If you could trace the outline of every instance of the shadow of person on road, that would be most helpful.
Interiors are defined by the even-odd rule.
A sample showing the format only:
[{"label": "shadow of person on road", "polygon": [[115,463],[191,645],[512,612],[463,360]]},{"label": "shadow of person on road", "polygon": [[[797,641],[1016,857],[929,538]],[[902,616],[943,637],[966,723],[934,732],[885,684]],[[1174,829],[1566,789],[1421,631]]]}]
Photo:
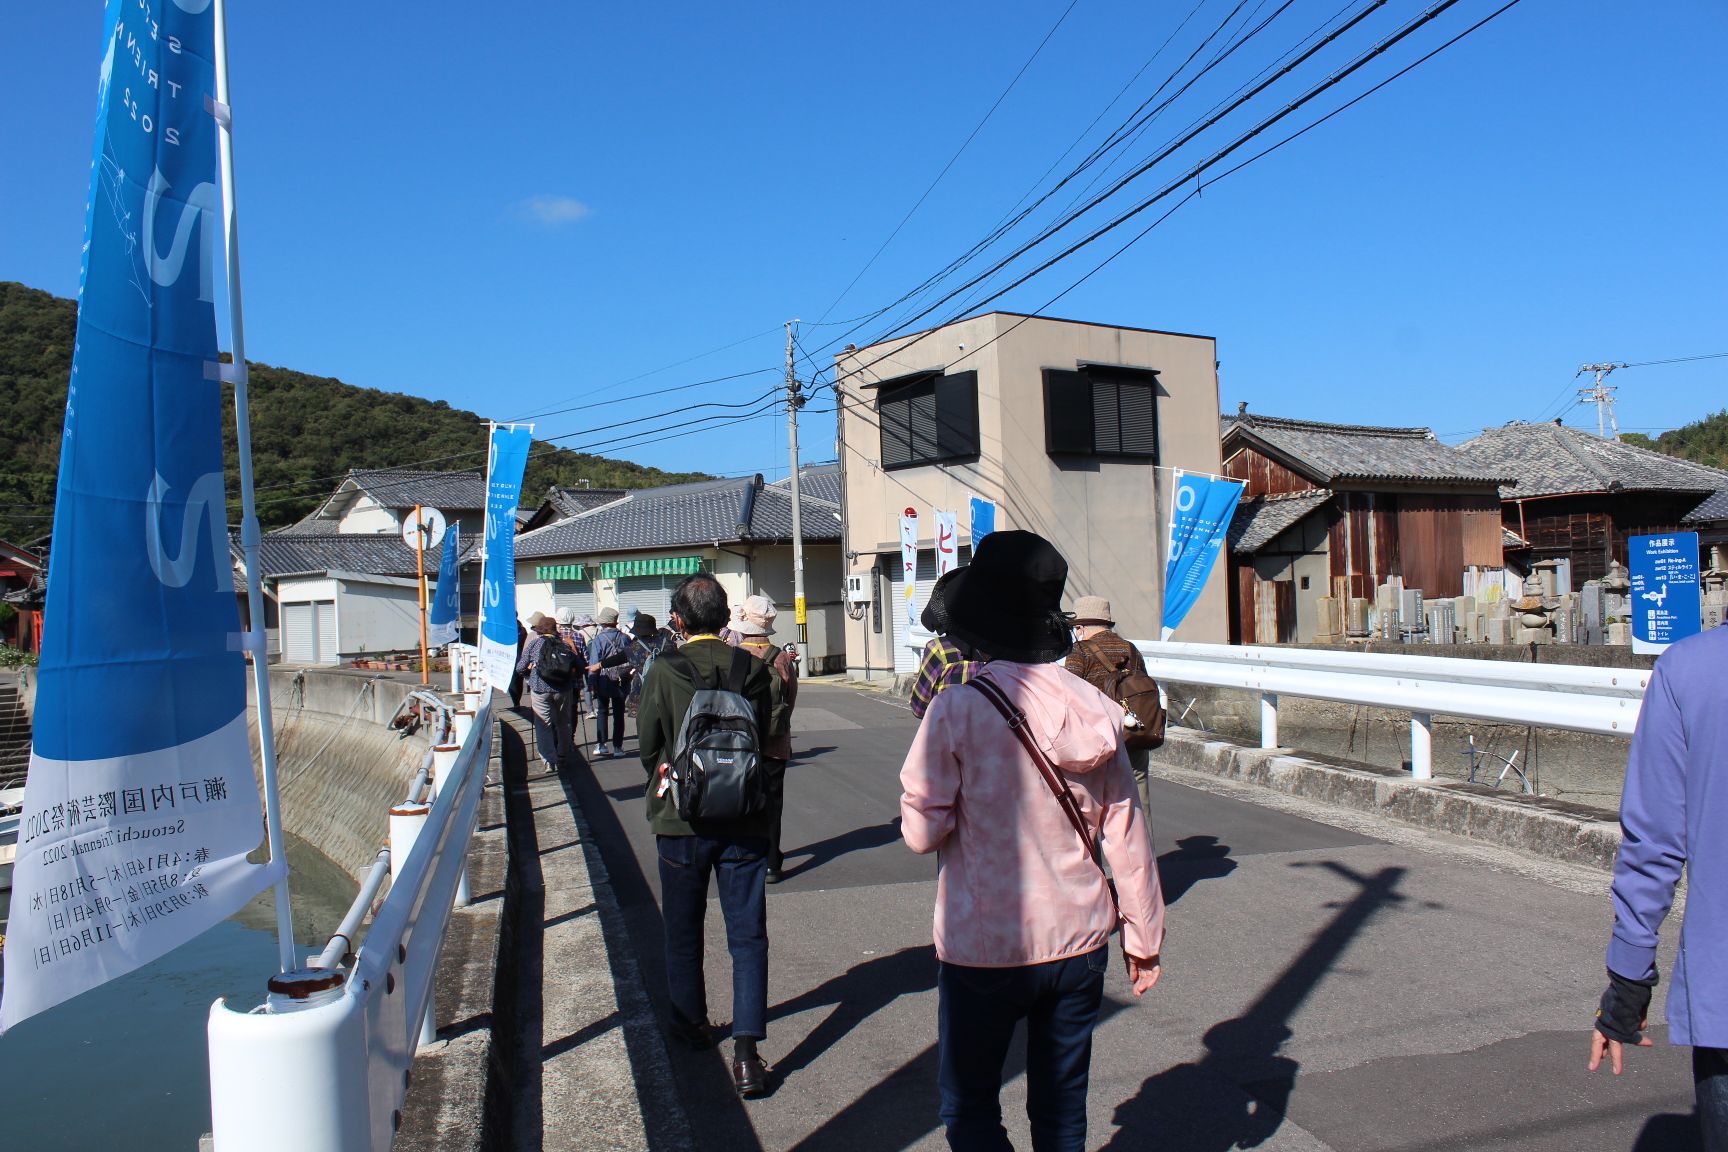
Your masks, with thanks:
[{"label": "shadow of person on road", "polygon": [[896,817],[882,824],[854,829],[818,842],[786,851],[785,856],[789,859],[802,856],[807,858],[796,865],[787,867],[783,877],[788,880],[821,867],[839,857],[852,852],[872,849],[894,842],[900,838],[900,819]]},{"label": "shadow of person on road", "polygon": [[1152,1147],[1179,1147],[1188,1152],[1226,1152],[1260,1146],[1281,1128],[1300,1065],[1280,1052],[1292,1035],[1289,1021],[1376,913],[1406,899],[1395,891],[1406,870],[1392,866],[1366,876],[1333,861],[1316,864],[1357,885],[1358,891],[1241,1016],[1215,1024],[1204,1036],[1206,1053],[1200,1060],[1178,1065],[1147,1079],[1135,1098],[1119,1106],[1112,1119],[1119,1128],[1105,1150],[1115,1152]]},{"label": "shadow of person on road", "polygon": [[1230,847],[1211,835],[1195,835],[1178,840],[1176,849],[1158,856],[1160,882],[1166,905],[1174,904],[1196,883],[1202,880],[1223,878],[1233,873],[1239,865],[1230,856]]},{"label": "shadow of person on road", "polygon": [[774,1062],[774,1071],[784,1080],[812,1063],[841,1039],[902,995],[915,995],[935,988],[937,965],[933,944],[907,948],[865,961],[800,996],[770,1008],[770,1022],[831,1004],[834,1010],[813,1029],[793,1049]]}]

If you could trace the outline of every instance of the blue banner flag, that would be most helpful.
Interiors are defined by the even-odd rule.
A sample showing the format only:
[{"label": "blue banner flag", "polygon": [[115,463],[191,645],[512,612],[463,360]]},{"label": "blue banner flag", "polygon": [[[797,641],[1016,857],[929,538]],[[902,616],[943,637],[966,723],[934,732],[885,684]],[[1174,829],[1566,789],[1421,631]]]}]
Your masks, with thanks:
[{"label": "blue banner flag", "polygon": [[1702,631],[1702,608],[1698,533],[1676,532],[1658,536],[1633,536],[1628,539],[1633,652],[1660,653],[1672,644]]},{"label": "blue banner flag", "polygon": [[249,749],[244,665],[227,527],[213,261],[219,242],[216,126],[206,105],[214,96],[214,24],[208,0],[141,6],[134,0],[108,0],[106,13],[74,355],[64,422],[32,747],[5,950],[0,1030],[157,957],[220,922],[280,875],[279,864],[253,865],[245,857],[262,841],[262,812]]},{"label": "blue banner flag", "polygon": [[514,583],[514,535],[522,479],[532,440],[532,425],[498,425],[491,432],[486,488],[485,545],[481,590],[481,656],[488,682],[501,690],[511,681],[517,656],[517,619]]},{"label": "blue banner flag", "polygon": [[1245,485],[1236,481],[1176,471],[1174,475],[1172,506],[1165,578],[1161,638],[1167,641],[1197,601],[1215,563]]},{"label": "blue banner flag", "polygon": [[441,560],[435,591],[430,608],[428,631],[428,644],[432,647],[441,647],[457,641],[459,637],[460,595],[459,561],[461,544],[459,525],[453,522],[445,535]]},{"label": "blue banner flag", "polygon": [[995,530],[996,506],[994,502],[978,497],[970,497],[970,530],[971,546],[975,551],[982,539]]}]

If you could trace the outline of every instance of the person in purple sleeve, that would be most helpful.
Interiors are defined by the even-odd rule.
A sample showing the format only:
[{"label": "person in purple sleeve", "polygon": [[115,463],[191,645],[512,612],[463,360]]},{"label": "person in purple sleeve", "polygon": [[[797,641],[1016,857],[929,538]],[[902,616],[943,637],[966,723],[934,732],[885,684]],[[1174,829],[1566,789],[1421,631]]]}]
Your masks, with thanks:
[{"label": "person in purple sleeve", "polygon": [[1658,980],[1655,964],[1659,928],[1669,911],[1683,867],[1690,887],[1666,1008],[1671,1043],[1692,1046],[1698,1116],[1707,1152],[1728,1152],[1728,673],[1728,626],[1678,642],[1661,656],[1648,686],[1631,748],[1621,807],[1622,838],[1611,887],[1615,921],[1607,954],[1608,985],[1597,1011],[1588,1068],[1595,1072],[1606,1054],[1615,1075],[1622,1073],[1624,1045],[1648,1046],[1653,1042],[1643,1034],[1651,993]]}]

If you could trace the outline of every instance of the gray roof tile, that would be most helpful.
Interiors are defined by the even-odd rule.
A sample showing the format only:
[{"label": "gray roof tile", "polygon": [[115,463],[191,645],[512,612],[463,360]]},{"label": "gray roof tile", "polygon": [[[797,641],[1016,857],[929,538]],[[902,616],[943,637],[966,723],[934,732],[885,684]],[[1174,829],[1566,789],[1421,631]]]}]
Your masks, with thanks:
[{"label": "gray roof tile", "polygon": [[1287,459],[1323,486],[1352,481],[1385,481],[1449,486],[1486,486],[1507,482],[1513,477],[1495,462],[1464,457],[1458,450],[1436,440],[1428,428],[1390,428],[1333,424],[1277,418],[1248,413],[1221,420],[1228,453],[1233,438],[1270,449],[1273,454]]},{"label": "gray roof tile", "polygon": [[1728,520],[1728,487],[1710,495],[1684,517],[1683,522],[1696,523]]},{"label": "gray roof tile", "polygon": [[1227,537],[1231,553],[1240,556],[1250,555],[1265,547],[1281,534],[1330,502],[1333,495],[1329,490],[1319,489],[1300,493],[1261,496],[1243,500],[1234,513]]},{"label": "gray roof tile", "polygon": [[[262,535],[260,546],[263,576],[272,578],[286,574],[333,571],[348,571],[378,575],[411,577],[416,574],[416,556],[397,535],[321,534],[273,532]],[[481,541],[476,533],[462,541],[460,563],[465,564],[478,559]],[[426,556],[428,571],[435,574],[442,555],[442,544]],[[243,556],[236,539],[232,544],[236,558]]]},{"label": "gray roof tile", "polygon": [[[522,535],[516,540],[516,555],[523,559],[588,555],[757,539],[787,539],[791,535],[789,494],[773,485],[760,486],[760,477],[703,481],[629,492],[624,498]],[[839,540],[838,506],[803,494],[801,523],[806,541],[835,541]]]},{"label": "gray roof tile", "polygon": [[1458,451],[1484,467],[1491,467],[1511,474],[1517,486],[1501,490],[1504,499],[1619,491],[1684,492],[1710,493],[1728,487],[1728,472],[1616,441],[1604,439],[1580,429],[1555,424],[1515,422],[1483,433],[1459,446]]},{"label": "gray roof tile", "polygon": [[[809,465],[800,469],[800,495],[806,499],[813,498],[829,502],[838,506],[841,502],[840,470],[838,464]],[[790,490],[790,477],[773,482],[770,487]]]}]

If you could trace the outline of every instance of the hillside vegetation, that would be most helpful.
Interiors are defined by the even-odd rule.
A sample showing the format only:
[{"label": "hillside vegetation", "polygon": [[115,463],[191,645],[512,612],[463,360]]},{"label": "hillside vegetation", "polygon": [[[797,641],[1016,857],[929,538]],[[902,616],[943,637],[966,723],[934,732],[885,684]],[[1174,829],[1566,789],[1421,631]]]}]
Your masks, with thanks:
[{"label": "hillside vegetation", "polygon": [[1703,464],[1728,469],[1728,408],[1703,419],[1663,433],[1654,439],[1637,433],[1626,433],[1621,437],[1625,442]]},{"label": "hillside vegetation", "polygon": [[[265,530],[291,523],[314,509],[349,468],[421,466],[434,470],[479,470],[484,467],[486,432],[480,416],[437,401],[361,387],[253,362],[250,375],[253,459],[260,520]],[[0,537],[22,545],[49,532],[76,321],[76,302],[13,283],[0,281]],[[700,473],[669,473],[628,462],[558,449],[537,441],[524,483],[524,504],[535,504],[548,486],[586,480],[594,487],[638,488],[705,478]],[[239,520],[231,397],[224,413],[232,523]]]}]

